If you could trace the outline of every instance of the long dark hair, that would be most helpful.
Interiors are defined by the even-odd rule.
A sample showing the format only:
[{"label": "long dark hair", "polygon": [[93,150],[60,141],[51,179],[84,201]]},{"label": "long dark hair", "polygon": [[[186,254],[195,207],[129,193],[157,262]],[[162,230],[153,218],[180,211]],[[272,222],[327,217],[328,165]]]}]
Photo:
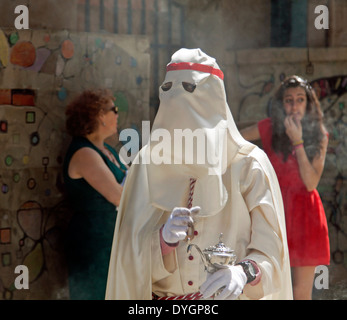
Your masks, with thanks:
[{"label": "long dark hair", "polygon": [[305,90],[307,99],[307,106],[305,115],[301,121],[303,132],[304,147],[309,160],[311,163],[315,156],[320,155],[322,140],[324,139],[325,129],[323,123],[323,114],[321,110],[320,104],[315,92],[307,80],[305,80],[298,76],[294,75],[285,79],[278,88],[271,102],[271,118],[273,131],[272,134],[272,147],[275,152],[283,154],[283,159],[285,162],[292,151],[292,144],[285,131],[284,122],[286,115],[283,106],[283,96],[286,89],[289,88],[301,87]]}]

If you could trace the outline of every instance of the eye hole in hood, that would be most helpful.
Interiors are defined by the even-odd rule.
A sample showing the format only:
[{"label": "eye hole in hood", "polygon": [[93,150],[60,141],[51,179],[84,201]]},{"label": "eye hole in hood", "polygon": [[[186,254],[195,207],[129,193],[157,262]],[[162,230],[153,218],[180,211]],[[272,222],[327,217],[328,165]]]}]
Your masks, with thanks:
[{"label": "eye hole in hood", "polygon": [[163,91],[167,91],[171,89],[172,85],[172,82],[168,82],[164,83],[161,87],[161,88]]},{"label": "eye hole in hood", "polygon": [[193,93],[196,87],[196,84],[194,84],[186,82],[182,82],[182,85],[184,89],[188,92]]}]

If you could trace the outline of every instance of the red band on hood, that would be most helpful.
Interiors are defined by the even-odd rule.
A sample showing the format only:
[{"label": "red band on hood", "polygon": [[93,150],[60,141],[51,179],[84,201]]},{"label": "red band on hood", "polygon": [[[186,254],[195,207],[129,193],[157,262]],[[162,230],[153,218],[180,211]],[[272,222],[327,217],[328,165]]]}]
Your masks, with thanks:
[{"label": "red band on hood", "polygon": [[185,62],[182,62],[178,63],[173,63],[168,65],[167,67],[167,71],[184,70],[193,70],[212,74],[217,76],[222,80],[224,79],[224,75],[222,71],[219,69],[214,68],[211,66],[195,63]]}]

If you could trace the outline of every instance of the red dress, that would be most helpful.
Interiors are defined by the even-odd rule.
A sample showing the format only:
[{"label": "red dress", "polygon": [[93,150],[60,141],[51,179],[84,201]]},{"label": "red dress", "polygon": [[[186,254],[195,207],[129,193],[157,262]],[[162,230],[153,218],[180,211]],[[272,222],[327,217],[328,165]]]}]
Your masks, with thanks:
[{"label": "red dress", "polygon": [[271,162],[277,175],[282,194],[285,212],[287,234],[290,262],[292,267],[299,266],[307,266],[328,265],[330,262],[330,251],[327,222],[323,205],[317,190],[309,192],[302,181],[300,176],[299,167],[295,155],[290,154],[286,162],[283,162],[282,156],[275,153],[271,147],[272,133],[272,128],[271,119],[267,118],[257,123],[263,147]]}]

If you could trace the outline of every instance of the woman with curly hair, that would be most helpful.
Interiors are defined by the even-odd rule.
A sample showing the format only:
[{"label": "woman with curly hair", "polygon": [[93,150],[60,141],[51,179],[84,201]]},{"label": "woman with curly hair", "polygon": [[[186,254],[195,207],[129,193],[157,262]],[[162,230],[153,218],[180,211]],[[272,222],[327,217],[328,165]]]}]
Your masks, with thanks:
[{"label": "woman with curly hair", "polygon": [[107,89],[85,91],[69,104],[66,109],[66,126],[68,133],[73,137],[66,154],[63,169],[65,186],[69,201],[74,212],[68,229],[66,248],[69,276],[70,299],[87,300],[95,300],[104,299],[110,254],[117,211],[122,191],[122,183],[125,178],[127,168],[121,161],[118,154],[109,144],[105,143],[105,139],[117,133],[118,110],[114,103],[114,97]]},{"label": "woman with curly hair", "polygon": [[323,123],[323,115],[320,108],[320,104],[313,89],[308,82],[300,77],[293,75],[283,81],[276,92],[271,103],[271,116],[255,124],[240,131],[244,138],[251,141],[261,139],[264,150],[267,154],[276,172],[281,189],[286,217],[286,225],[290,260],[292,269],[293,291],[294,299],[301,300],[307,300],[311,299],[315,271],[315,267],[319,265],[328,265],[330,261],[330,253],[327,222],[322,202],[316,189],[318,185],[323,171],[328,141],[328,133]]}]

